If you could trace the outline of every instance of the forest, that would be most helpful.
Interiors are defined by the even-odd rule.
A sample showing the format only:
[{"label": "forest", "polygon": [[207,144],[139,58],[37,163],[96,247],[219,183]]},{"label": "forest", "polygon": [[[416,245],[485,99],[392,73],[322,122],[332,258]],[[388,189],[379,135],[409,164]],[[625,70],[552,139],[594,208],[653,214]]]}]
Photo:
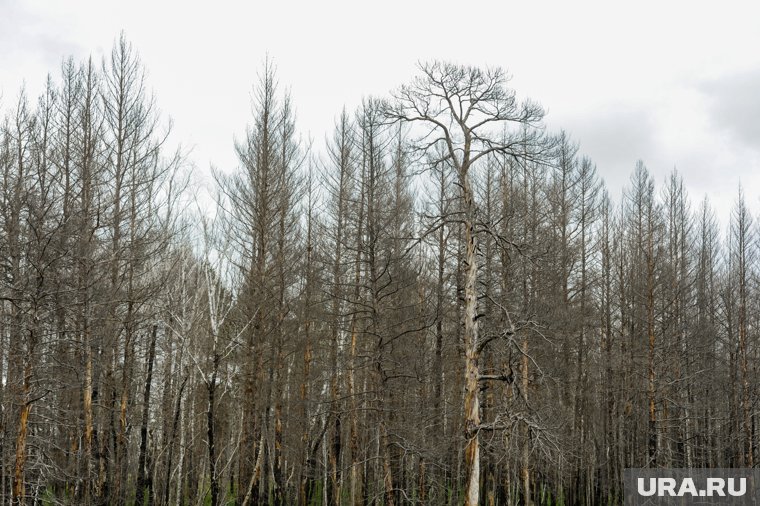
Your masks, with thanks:
[{"label": "forest", "polygon": [[620,199],[610,195],[596,167],[568,132],[549,132],[539,103],[519,99],[505,70],[434,61],[420,63],[417,74],[384,97],[366,97],[356,110],[336,111],[334,130],[325,140],[307,141],[297,126],[297,105],[267,59],[252,89],[249,121],[229,143],[240,161],[236,168],[213,169],[208,199],[201,198],[200,169],[169,143],[170,123],[160,110],[136,48],[122,35],[101,61],[66,59],[51,73],[39,97],[4,94],[0,130],[0,504],[25,505],[609,505],[622,503],[622,470],[633,467],[698,468],[754,467],[760,455],[758,360],[760,333],[758,230],[740,187],[725,230],[707,198],[691,201],[680,172],[656,182],[642,161],[631,160],[631,177]]}]

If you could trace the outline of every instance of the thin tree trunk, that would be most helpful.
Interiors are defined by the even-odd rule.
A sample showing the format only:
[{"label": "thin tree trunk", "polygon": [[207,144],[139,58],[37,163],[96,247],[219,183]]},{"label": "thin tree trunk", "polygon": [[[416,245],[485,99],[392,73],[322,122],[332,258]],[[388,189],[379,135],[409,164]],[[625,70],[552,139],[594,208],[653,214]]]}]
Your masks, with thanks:
[{"label": "thin tree trunk", "polygon": [[32,406],[32,402],[30,398],[31,388],[31,377],[32,371],[30,362],[32,357],[27,357],[27,364],[24,369],[23,390],[23,397],[24,401],[19,415],[18,432],[16,440],[16,449],[13,484],[12,491],[12,504],[17,505],[24,505],[26,496],[25,483],[25,467],[27,456],[28,421]]},{"label": "thin tree trunk", "polygon": [[218,478],[216,468],[216,462],[217,456],[215,442],[215,399],[217,375],[220,357],[218,353],[215,353],[213,359],[213,371],[210,379],[207,385],[208,398],[207,419],[207,428],[208,448],[209,470],[211,501],[210,506],[218,506],[219,490]]},{"label": "thin tree trunk", "polygon": [[[188,377],[186,375],[181,384],[177,394],[177,400],[173,418],[171,436],[168,442],[168,452],[164,486],[163,497],[163,505],[170,505],[170,491],[172,468],[173,462],[174,444],[176,439],[178,428],[180,428],[182,399],[183,393]],[[181,481],[181,464],[180,466],[180,471],[178,474],[178,481]]]},{"label": "thin tree trunk", "polygon": [[138,471],[136,483],[136,492],[135,503],[139,506],[143,505],[144,490],[148,483],[146,476],[146,460],[148,440],[148,426],[150,402],[150,394],[157,336],[157,326],[153,325],[147,361],[147,372],[143,398],[143,408],[140,432],[140,445],[138,461]]},{"label": "thin tree trunk", "polygon": [[648,464],[654,467],[657,465],[657,418],[655,400],[655,370],[654,366],[655,344],[654,299],[654,277],[653,238],[650,230],[647,240],[648,247],[647,264],[647,301],[646,305],[647,317],[648,349],[648,380],[647,384],[648,414],[649,418],[648,425]]},{"label": "thin tree trunk", "polygon": [[[523,494],[524,504],[528,506],[532,504],[530,467],[530,428],[526,421],[521,421],[521,458],[520,477]],[[527,408],[528,400],[529,374],[528,342],[526,335],[522,342],[521,375],[521,393],[524,404]]]},{"label": "thin tree trunk", "polygon": [[256,461],[250,480],[246,488],[246,494],[242,503],[241,506],[249,506],[257,495],[258,484],[261,478],[263,463],[263,456],[265,444],[264,432],[262,431],[259,443],[258,455]]}]

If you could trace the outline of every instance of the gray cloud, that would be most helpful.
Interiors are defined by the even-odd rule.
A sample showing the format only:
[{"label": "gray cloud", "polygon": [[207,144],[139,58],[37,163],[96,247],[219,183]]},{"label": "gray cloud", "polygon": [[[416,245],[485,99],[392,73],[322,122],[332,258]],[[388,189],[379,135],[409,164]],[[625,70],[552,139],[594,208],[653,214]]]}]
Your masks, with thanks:
[{"label": "gray cloud", "polygon": [[[35,65],[54,73],[65,56],[83,53],[83,48],[73,40],[71,34],[60,26],[61,20],[48,12],[34,12],[29,5],[22,2],[4,2],[0,8],[0,47],[4,47],[0,54],[0,67],[13,68],[20,66]],[[37,76],[22,76],[27,79],[33,79]]]},{"label": "gray cloud", "polygon": [[710,123],[721,129],[726,133],[736,142],[755,151],[760,151],[760,67],[748,71],[727,75],[713,80],[700,82],[695,88],[705,96]]},{"label": "gray cloud", "polygon": [[[611,104],[606,107],[590,110],[582,114],[559,119],[560,126],[566,129],[573,139],[580,143],[580,153],[588,156],[596,163],[599,175],[604,178],[612,196],[616,197],[624,186],[628,183],[629,177],[638,159],[650,160],[658,151],[655,120],[647,109],[618,104]],[[550,127],[554,128],[555,123],[550,121]]]},{"label": "gray cloud", "polygon": [[[668,133],[662,104],[637,105],[616,103],[610,103],[606,106],[594,109],[583,114],[569,116],[550,123],[551,128],[560,123],[580,145],[580,153],[590,156],[597,165],[599,176],[603,178],[613,200],[619,201],[623,191],[628,186],[637,160],[643,160],[655,182],[659,192],[665,184],[672,170],[676,169],[682,176],[693,205],[697,205],[705,195],[709,197],[722,222],[727,220],[740,178],[735,168],[752,163],[753,157],[749,156],[746,149],[729,149],[725,137],[716,138],[712,144],[698,142],[693,130],[686,134],[688,142],[676,142],[673,132]],[[746,174],[741,179],[744,184],[751,183]]]}]

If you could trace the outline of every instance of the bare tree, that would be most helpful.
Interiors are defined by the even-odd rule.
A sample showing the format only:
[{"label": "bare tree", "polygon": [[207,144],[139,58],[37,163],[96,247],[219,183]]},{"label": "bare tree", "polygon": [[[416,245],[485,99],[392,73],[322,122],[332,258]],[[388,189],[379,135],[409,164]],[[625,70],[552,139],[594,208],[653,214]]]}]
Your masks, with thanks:
[{"label": "bare tree", "polygon": [[214,170],[215,203],[192,210],[185,188],[192,173],[178,152],[167,156],[165,130],[137,53],[122,35],[102,64],[64,60],[57,80],[50,76],[35,102],[23,92],[4,105],[0,134],[0,501],[4,504],[352,504],[607,504],[621,501],[623,469],[648,466],[749,467],[757,460],[757,367],[760,314],[758,299],[757,233],[748,198],[741,189],[724,238],[706,198],[693,214],[683,179],[674,171],[661,188],[640,161],[620,202],[609,196],[594,167],[568,133],[545,137],[540,106],[518,101],[503,71],[435,62],[421,65],[418,77],[395,92],[393,103],[367,97],[354,115],[340,114],[322,160],[314,155],[306,175],[307,146],[298,139],[293,102],[279,87],[269,60],[254,90],[251,125],[235,145],[241,167],[229,173]]},{"label": "bare tree", "polygon": [[[516,158],[524,158],[528,152],[534,157],[543,142],[537,128],[543,117],[543,109],[533,102],[518,102],[513,90],[506,87],[507,77],[502,69],[482,69],[437,62],[420,65],[421,74],[412,84],[402,87],[396,94],[396,105],[388,110],[389,118],[409,122],[421,122],[428,130],[420,139],[419,149],[426,149],[442,142],[446,149],[446,157],[456,172],[463,201],[463,224],[465,231],[464,331],[465,369],[465,398],[464,402],[466,447],[465,460],[467,475],[466,504],[476,506],[479,502],[480,458],[479,437],[480,426],[479,377],[479,356],[477,292],[478,271],[476,222],[477,208],[472,188],[471,171],[478,161],[492,153],[504,153]],[[530,128],[511,135],[495,135],[493,131],[516,126]]]}]

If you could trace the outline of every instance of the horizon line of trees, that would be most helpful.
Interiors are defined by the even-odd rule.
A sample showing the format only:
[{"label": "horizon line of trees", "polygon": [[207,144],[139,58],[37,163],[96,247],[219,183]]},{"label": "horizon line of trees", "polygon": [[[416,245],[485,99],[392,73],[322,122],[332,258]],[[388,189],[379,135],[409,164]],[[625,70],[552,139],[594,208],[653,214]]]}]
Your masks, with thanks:
[{"label": "horizon line of trees", "polygon": [[214,207],[197,205],[193,175],[181,152],[167,147],[168,124],[160,115],[136,51],[122,35],[103,62],[66,60],[35,102],[21,92],[0,123],[0,503],[4,504],[435,505],[621,504],[623,469],[633,467],[755,467],[758,456],[758,347],[760,336],[758,229],[740,188],[725,238],[707,198],[694,207],[676,170],[659,189],[642,161],[636,163],[621,202],[612,202],[594,164],[566,132],[547,133],[540,104],[518,99],[504,71],[433,62],[420,64],[419,75],[386,98],[366,98],[355,111],[342,111],[322,150],[300,139],[292,99],[279,89],[273,64],[267,60],[254,87],[250,124],[233,145],[241,165],[233,173],[214,172]]}]

